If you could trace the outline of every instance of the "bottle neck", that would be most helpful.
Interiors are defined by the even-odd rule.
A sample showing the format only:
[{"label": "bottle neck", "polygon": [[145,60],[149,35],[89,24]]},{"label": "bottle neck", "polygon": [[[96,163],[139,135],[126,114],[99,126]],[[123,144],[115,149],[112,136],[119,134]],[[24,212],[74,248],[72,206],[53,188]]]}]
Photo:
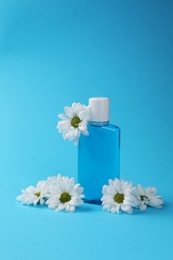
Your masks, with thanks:
[{"label": "bottle neck", "polygon": [[99,122],[89,121],[89,124],[95,126],[99,127],[103,126],[107,126],[109,123],[109,121],[101,122]]}]

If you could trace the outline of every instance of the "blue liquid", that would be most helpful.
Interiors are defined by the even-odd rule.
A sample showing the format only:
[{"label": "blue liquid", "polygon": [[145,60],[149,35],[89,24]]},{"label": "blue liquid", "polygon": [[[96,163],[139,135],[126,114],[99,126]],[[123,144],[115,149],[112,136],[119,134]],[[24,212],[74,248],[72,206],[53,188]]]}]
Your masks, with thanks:
[{"label": "blue liquid", "polygon": [[78,181],[84,188],[85,202],[96,204],[101,204],[100,200],[102,196],[102,185],[107,184],[109,179],[119,178],[120,152],[120,129],[117,127],[110,124],[103,126],[95,126],[90,124],[88,127],[89,136],[85,136],[81,135],[79,142],[78,149]]}]

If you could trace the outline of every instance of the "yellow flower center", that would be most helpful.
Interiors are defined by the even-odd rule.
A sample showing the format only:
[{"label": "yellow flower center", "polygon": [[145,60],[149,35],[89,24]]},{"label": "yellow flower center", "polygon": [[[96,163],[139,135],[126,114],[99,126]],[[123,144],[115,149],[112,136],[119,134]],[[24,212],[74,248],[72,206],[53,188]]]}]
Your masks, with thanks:
[{"label": "yellow flower center", "polygon": [[63,192],[60,197],[60,201],[61,203],[65,203],[71,200],[71,195],[67,192]]},{"label": "yellow flower center", "polygon": [[144,195],[141,195],[140,197],[142,202],[143,201],[144,201],[145,198],[148,199],[148,197]]},{"label": "yellow flower center", "polygon": [[114,201],[120,204],[123,203],[124,199],[124,194],[123,194],[118,193],[114,195]]},{"label": "yellow flower center", "polygon": [[38,197],[40,197],[41,193],[40,192],[36,192],[34,195]]},{"label": "yellow flower center", "polygon": [[77,116],[76,116],[71,120],[71,124],[74,128],[78,128],[78,126],[81,121],[79,117]]}]

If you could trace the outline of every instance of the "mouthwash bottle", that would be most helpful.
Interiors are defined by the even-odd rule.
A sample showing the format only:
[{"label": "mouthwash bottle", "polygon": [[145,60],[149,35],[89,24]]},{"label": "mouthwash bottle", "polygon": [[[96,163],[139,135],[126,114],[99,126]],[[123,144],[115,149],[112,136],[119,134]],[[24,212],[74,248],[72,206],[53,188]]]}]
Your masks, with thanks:
[{"label": "mouthwash bottle", "polygon": [[109,179],[119,178],[120,158],[120,128],[116,126],[109,123],[110,119],[110,102],[109,98],[102,97],[89,98],[90,115],[90,119],[88,127],[89,136],[85,136],[81,135],[78,146],[78,181],[84,188],[85,199],[84,201],[88,203],[101,204],[102,190],[102,185],[107,184]]}]

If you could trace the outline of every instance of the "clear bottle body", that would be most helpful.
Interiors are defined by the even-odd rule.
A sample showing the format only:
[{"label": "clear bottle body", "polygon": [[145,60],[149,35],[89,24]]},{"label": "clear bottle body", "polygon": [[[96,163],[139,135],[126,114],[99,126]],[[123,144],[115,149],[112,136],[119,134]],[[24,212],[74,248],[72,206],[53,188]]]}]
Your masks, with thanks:
[{"label": "clear bottle body", "polygon": [[89,124],[88,128],[89,136],[81,136],[79,141],[78,150],[78,181],[84,188],[85,202],[96,204],[100,204],[101,202],[100,200],[102,196],[102,185],[107,184],[109,179],[119,178],[120,158],[120,131],[119,127],[112,125],[107,122],[106,125],[96,124]]}]

